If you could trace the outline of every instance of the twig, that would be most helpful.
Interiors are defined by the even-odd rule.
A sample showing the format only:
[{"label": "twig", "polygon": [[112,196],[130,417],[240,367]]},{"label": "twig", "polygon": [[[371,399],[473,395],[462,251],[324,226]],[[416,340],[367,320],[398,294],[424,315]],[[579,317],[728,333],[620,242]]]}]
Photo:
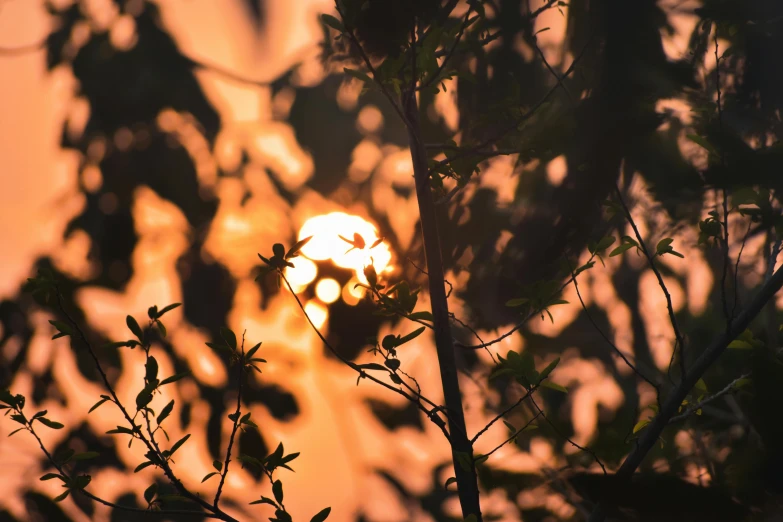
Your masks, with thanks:
[{"label": "twig", "polygon": [[[137,513],[147,515],[163,516],[180,515],[187,515],[226,520],[235,520],[232,518],[224,518],[217,514],[199,511],[185,510],[152,510],[120,505],[101,498],[83,488],[76,491],[95,501],[106,506],[123,511]],[[63,466],[58,463],[47,449],[39,436],[35,431],[30,422],[26,427],[29,432],[34,436],[40,448],[54,468],[66,479],[71,479],[70,474],[66,472]]]},{"label": "twig", "polygon": [[535,401],[534,397],[530,396],[531,402],[535,408],[540,413],[556,434],[568,442],[569,444],[583,452],[589,454],[600,467],[605,475],[607,474],[605,466],[594,451],[585,446],[583,447],[561,432],[548,417]]},{"label": "twig", "polygon": [[[80,339],[87,349],[97,369],[106,388],[112,397],[114,402],[130,425],[135,434],[145,445],[150,452],[160,455],[159,449],[146,438],[130,416],[127,410],[120,401],[108,379],[107,375],[103,369],[97,356],[80,325],[72,318],[65,307],[63,297],[59,287],[55,286],[59,309],[64,316],[76,331]],[[190,492],[174,474],[166,459],[161,458],[159,464],[164,473],[182,495],[200,505],[208,511],[214,513],[224,520],[235,520],[227,514],[212,506],[200,497]]]},{"label": "twig", "polygon": [[479,438],[483,434],[495,423],[500,420],[517,407],[524,402],[527,398],[531,396],[533,392],[538,388],[536,387],[531,387],[527,392],[514,403],[498,414],[484,427],[471,439],[471,444],[474,444]]},{"label": "twig", "polygon": [[459,30],[452,45],[443,59],[438,68],[426,83],[420,85],[414,90],[424,90],[435,82],[443,71],[448,62],[452,57],[468,25],[477,19],[478,17],[470,19],[470,15],[473,9],[473,4],[469,4],[469,7]]},{"label": "twig", "polygon": [[623,198],[619,187],[615,185],[616,194],[625,214],[626,218],[632,227],[637,240],[643,253],[647,259],[650,267],[657,279],[666,299],[669,318],[673,328],[676,340],[680,350],[680,362],[682,374],[685,375],[686,371],[686,362],[685,343],[674,312],[671,296],[664,282],[661,274],[655,263],[654,258],[649,252],[632,216],[628,207]]},{"label": "twig", "polygon": [[[406,260],[415,268],[421,273],[429,278],[428,272],[414,262],[413,260],[406,256]],[[444,283],[449,286],[449,290],[446,295],[447,299],[450,296],[453,290],[453,286],[448,280],[444,278]]]},{"label": "twig", "polygon": [[529,110],[523,114],[512,123],[491,137],[485,140],[476,146],[466,150],[462,150],[453,156],[435,163],[430,172],[435,171],[439,168],[446,165],[452,161],[472,155],[477,151],[481,151],[491,146],[510,131],[516,128],[534,115],[540,107],[545,104],[555,91],[570,74],[575,70],[576,66],[584,55],[592,40],[588,41],[565,72],[554,86]]},{"label": "twig", "polygon": [[214,501],[215,508],[218,508],[220,498],[231,460],[231,454],[235,436],[239,427],[241,411],[241,403],[243,384],[243,373],[245,362],[244,358],[245,354],[244,348],[245,342],[245,332],[242,333],[241,356],[238,365],[238,388],[236,405],[232,429],[229,440],[220,480],[216,493]]},{"label": "twig", "polygon": [[735,385],[742,379],[747,379],[751,374],[746,373],[737,378],[732,381],[725,387],[711,396],[704,399],[686,409],[686,411],[681,414],[675,416],[670,419],[668,423],[673,423],[687,418],[699,410],[705,405],[721,397],[734,390]]},{"label": "twig", "polygon": [[656,391],[658,405],[660,406],[660,390],[658,385],[648,378],[639,370],[635,366],[615,344],[609,338],[598,325],[590,313],[584,301],[578,286],[577,277],[569,261],[567,260],[572,275],[572,279],[576,293],[585,314],[592,325],[599,334],[605,341],[635,374],[653,387]]},{"label": "twig", "polygon": [[[721,282],[721,298],[726,328],[728,328],[733,318],[729,310],[727,295],[726,282],[730,260],[729,257],[728,202],[728,193],[725,187],[722,191],[723,224],[722,252],[723,256]],[[723,119],[722,98],[720,68],[720,60],[717,30],[716,26],[714,41],[714,52],[716,60],[715,73],[717,96],[717,108],[719,129],[723,130]],[[726,169],[727,165],[724,149],[720,154],[724,169]]]},{"label": "twig", "polygon": [[[672,417],[674,417],[686,396],[708,368],[717,360],[727,347],[758,315],[765,306],[783,286],[783,269],[778,269],[757,293],[746,308],[732,321],[728,332],[721,332],[696,360],[689,371],[670,394],[664,403],[660,412],[643,431],[634,448],[617,471],[616,476],[624,480],[629,480],[656,442]],[[602,502],[595,507],[588,522],[601,522],[606,519],[606,503]]]},{"label": "twig", "polygon": [[751,227],[753,221],[749,221],[748,226],[746,233],[743,238],[739,252],[735,263],[734,274],[734,301],[732,306],[731,315],[732,319],[734,317],[739,301],[739,294],[738,277],[741,259]]},{"label": "twig", "polygon": [[[402,396],[413,403],[437,425],[448,439],[449,435],[445,428],[445,424],[441,418],[434,414],[438,412],[431,411],[422,405],[420,400],[415,399],[399,388],[396,388],[366,372],[358,365],[347,359],[332,346],[315,325],[309,315],[306,311],[303,304],[293,289],[290,283],[282,271],[278,270],[278,274],[286,284],[292,296],[293,296],[306,319],[321,341],[330,351],[335,356],[344,364],[359,373],[360,378],[366,378],[380,385],[389,390]],[[438,407],[442,412],[442,407],[438,406]]]},{"label": "twig", "polygon": [[515,432],[508,438],[496,447],[484,455],[484,457],[488,457],[508,443],[515,439],[538,418],[544,414],[541,410],[540,412],[535,415],[521,428]]},{"label": "twig", "polygon": [[533,44],[539,56],[550,73],[553,75],[557,82],[557,85],[560,85],[568,97],[572,105],[573,105],[575,101],[569,90],[565,84],[563,84],[561,79],[559,75],[549,63],[540,47],[538,46],[536,38],[534,34],[533,39],[534,40]]}]

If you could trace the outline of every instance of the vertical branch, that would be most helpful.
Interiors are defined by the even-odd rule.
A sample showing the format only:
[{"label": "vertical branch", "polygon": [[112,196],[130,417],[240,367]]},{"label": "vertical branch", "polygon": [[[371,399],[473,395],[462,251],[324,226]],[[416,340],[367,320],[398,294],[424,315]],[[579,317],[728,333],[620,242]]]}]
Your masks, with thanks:
[{"label": "vertical branch", "polygon": [[240,423],[241,403],[243,384],[243,373],[245,361],[244,360],[245,356],[244,347],[245,338],[243,333],[241,352],[239,363],[238,376],[238,389],[236,407],[234,414],[233,425],[228,444],[226,455],[224,462],[219,484],[215,495],[214,504],[215,508],[218,508],[220,498],[231,460],[231,454],[234,441]]},{"label": "vertical branch", "polygon": [[475,468],[471,457],[469,469],[463,468],[457,457],[458,452],[472,456],[472,445],[467,436],[458,377],[454,347],[450,326],[450,317],[444,282],[444,273],[438,228],[434,201],[432,196],[426,151],[421,138],[418,105],[415,96],[410,96],[404,109],[409,124],[408,128],[415,182],[427,268],[435,339],[442,384],[448,416],[455,472],[463,516],[475,515],[478,522],[482,520],[480,511],[479,496]]},{"label": "vertical branch", "polygon": [[675,336],[680,352],[680,364],[683,379],[686,373],[685,346],[683,337],[677,321],[672,302],[671,296],[667,288],[660,272],[654,261],[654,257],[649,252],[634,220],[618,186],[615,184],[615,191],[626,218],[632,227],[637,240],[643,253],[648,261],[650,267],[654,273],[665,297],[670,321],[674,331]]}]

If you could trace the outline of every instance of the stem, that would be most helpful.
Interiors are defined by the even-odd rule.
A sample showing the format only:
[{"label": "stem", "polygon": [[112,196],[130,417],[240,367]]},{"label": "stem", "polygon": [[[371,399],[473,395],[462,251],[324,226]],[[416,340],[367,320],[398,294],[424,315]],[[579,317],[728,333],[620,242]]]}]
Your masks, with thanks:
[{"label": "stem", "polygon": [[[105,372],[102,367],[98,358],[83,330],[67,311],[62,294],[59,289],[55,286],[59,310],[73,327],[90,355],[97,369],[106,388],[112,397],[114,402],[139,438],[151,452],[160,455],[159,449],[144,436],[140,428],[135,425],[134,421],[120,401]],[[236,519],[214,507],[197,495],[190,492],[174,474],[166,459],[161,459],[160,466],[166,476],[181,494],[210,512],[215,514],[217,518],[229,521],[235,521]]]},{"label": "stem", "polygon": [[[467,436],[457,371],[454,347],[450,326],[450,317],[444,282],[444,273],[435,208],[430,186],[430,178],[427,161],[427,156],[421,137],[418,106],[415,96],[411,96],[405,107],[406,118],[409,123],[408,129],[411,152],[427,268],[435,341],[446,407],[449,413],[448,417],[455,472],[463,518],[474,514],[478,522],[482,520],[479,501],[479,494],[475,468],[472,462],[472,444]],[[469,469],[464,469],[456,457],[458,452],[468,454],[471,458]]]},{"label": "stem", "polygon": [[[709,367],[716,362],[731,341],[747,328],[753,319],[755,319],[765,306],[783,286],[783,268],[777,270],[744,310],[731,322],[728,329],[717,336],[692,366],[664,403],[660,412],[644,430],[635,447],[617,471],[616,478],[623,480],[629,480],[659,438],[664,429],[675,415],[689,392]],[[599,503],[591,514],[589,522],[603,522],[607,515],[607,506],[603,503]]]},{"label": "stem", "polygon": [[235,413],[235,418],[233,424],[232,431],[230,436],[225,459],[219,484],[216,493],[214,501],[214,505],[217,510],[222,491],[228,471],[231,460],[231,454],[234,441],[239,425],[241,410],[241,402],[243,382],[243,370],[245,362],[244,359],[244,332],[243,334],[241,358],[239,362],[238,379],[239,377],[237,399]]}]

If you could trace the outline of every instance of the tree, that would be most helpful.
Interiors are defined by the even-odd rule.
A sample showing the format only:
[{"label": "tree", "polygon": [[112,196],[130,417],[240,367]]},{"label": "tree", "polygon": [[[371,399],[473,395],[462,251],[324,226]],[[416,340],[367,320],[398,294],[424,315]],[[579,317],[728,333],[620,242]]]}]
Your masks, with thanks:
[{"label": "tree", "polygon": [[[773,297],[783,284],[783,271],[773,271],[779,248],[780,211],[767,177],[779,163],[775,151],[745,145],[754,136],[775,136],[777,126],[766,117],[750,132],[732,132],[725,121],[725,74],[737,74],[738,63],[719,46],[719,36],[729,35],[735,48],[760,36],[741,16],[706,4],[691,41],[695,56],[701,57],[714,46],[714,102],[702,93],[692,94],[691,104],[703,115],[688,138],[708,153],[704,177],[712,186],[704,189],[695,170],[677,154],[654,158],[674,137],[657,134],[662,118],[652,102],[696,87],[693,64],[666,60],[657,27],[662,11],[652,1],[632,5],[611,1],[569,5],[574,62],[561,74],[555,71],[538,45],[532,22],[545,10],[566,7],[563,2],[546,2],[540,9],[523,11],[516,2],[429,2],[398,6],[383,1],[336,3],[336,16],[324,15],[326,57],[344,67],[344,73],[381,95],[403,126],[412,162],[426,268],[418,268],[427,279],[431,309],[415,311],[418,293],[407,280],[387,281],[368,264],[361,284],[381,314],[418,323],[408,335],[388,335],[371,347],[384,363],[357,364],[344,355],[309,321],[329,350],[358,375],[405,397],[441,430],[452,451],[456,486],[464,520],[483,520],[479,500],[479,470],[495,451],[534,426],[539,419],[609,472],[598,453],[564,435],[535,398],[545,386],[559,393],[568,391],[549,380],[560,359],[538,366],[530,351],[510,351],[496,359],[491,378],[501,390],[517,382],[525,391],[471,438],[464,417],[458,374],[460,352],[488,348],[521,329],[531,318],[552,316],[550,308],[565,304],[560,292],[571,283],[586,316],[635,376],[657,392],[651,415],[643,414],[630,431],[634,444],[614,474],[612,485],[628,482],[670,424],[684,420],[753,379],[756,401],[761,395],[760,370],[732,375],[727,385],[709,394],[703,377],[727,349],[756,349],[769,361],[778,361]],[[472,329],[449,310],[445,270],[455,267],[475,236],[462,237],[444,225],[445,208],[460,209],[465,192],[489,157],[512,155],[520,164],[532,158],[545,162],[565,154],[569,174],[548,198],[531,197],[531,211],[502,252],[498,270],[485,270],[497,259],[476,256],[464,295],[473,299],[471,323],[498,325],[513,316],[518,323],[500,337],[473,345],[456,339],[455,327]],[[578,275],[597,268],[595,261],[635,254],[645,261],[660,287],[675,339],[667,381],[629,360],[594,321],[579,291]],[[700,244],[715,248],[719,277],[720,326],[709,328],[715,339],[705,344],[686,333],[667,286],[665,258],[683,256],[673,237],[644,238],[626,200],[636,170],[646,177],[676,219],[695,209]],[[741,253],[731,259],[729,215],[739,216],[749,223],[742,245],[750,234],[766,234],[767,273],[763,283],[741,308],[736,303],[740,289],[736,279]],[[441,405],[423,395],[416,379],[403,372],[397,350],[427,329],[433,330],[445,403]],[[471,116],[458,135],[445,136],[422,118],[447,79],[458,82],[460,114]],[[260,255],[264,274],[272,272],[308,314],[285,273],[310,238],[303,237],[288,250],[279,243]],[[509,423],[510,437],[494,450],[475,455],[473,445],[489,428],[524,404],[533,410],[520,428]],[[526,65],[510,48],[516,31],[539,59],[549,79],[520,92]],[[683,174],[682,184],[693,189],[690,208],[666,200],[667,179],[655,179],[672,167]],[[147,375],[136,406],[147,418],[147,400],[159,385],[141,328],[127,324],[147,351]],[[597,496],[590,519],[602,520],[622,499],[604,491]],[[9,394],[4,399],[27,430],[42,416],[29,420],[22,414],[23,399]],[[766,307],[767,311],[766,345],[747,328]],[[738,172],[748,163],[760,165],[761,178],[737,184]],[[54,289],[63,314],[62,297],[49,274],[31,281],[37,291]],[[491,206],[470,220],[481,233],[499,234],[481,223],[499,210]],[[60,335],[74,335],[89,343],[75,321],[56,324]],[[167,465],[167,456],[158,450],[149,459],[177,485]],[[244,350],[230,331],[221,334],[233,359]],[[595,79],[574,79],[585,61],[600,72]],[[713,190],[718,204],[704,216],[701,196]],[[68,488],[84,490],[85,483],[59,470]],[[361,235],[343,239],[359,250],[372,249]],[[213,506],[194,500],[219,518],[219,487]],[[281,491],[268,501],[285,514]],[[741,90],[730,109],[737,115],[743,110]],[[223,469],[215,465],[223,483],[230,458],[231,442]],[[157,309],[150,309],[151,326],[160,326]],[[239,398],[232,432],[241,425]],[[511,13],[523,18],[508,26],[504,22]],[[586,245],[590,257],[575,262]],[[270,463],[260,463],[272,481]],[[775,431],[759,427],[763,439]],[[243,367],[239,364],[240,392]]]}]

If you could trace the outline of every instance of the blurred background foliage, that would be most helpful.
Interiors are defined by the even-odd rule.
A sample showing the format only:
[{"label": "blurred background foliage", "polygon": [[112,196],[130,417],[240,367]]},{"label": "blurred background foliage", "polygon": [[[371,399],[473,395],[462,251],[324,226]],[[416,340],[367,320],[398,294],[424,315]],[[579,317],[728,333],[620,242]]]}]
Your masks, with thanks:
[{"label": "blurred background foliage", "polygon": [[[452,80],[460,125],[451,125],[435,109],[435,97],[421,95],[428,143],[443,143],[460,133],[461,140],[481,142],[515,118],[499,100],[513,99],[522,109],[536,105],[555,82],[546,59],[557,58],[555,69],[563,75],[567,56],[579,62],[535,117],[520,130],[508,134],[500,146],[523,150],[504,182],[514,189],[509,199],[499,187],[475,180],[441,208],[442,246],[448,269],[460,282],[454,296],[465,302],[465,320],[485,331],[515,322],[514,312],[503,305],[534,281],[553,276],[564,253],[576,257],[608,228],[625,235],[623,220],[603,221],[602,204],[622,175],[625,188],[640,178],[647,189],[627,196],[644,200],[648,239],[697,225],[717,188],[763,187],[772,191],[773,207],[782,182],[783,150],[779,145],[783,91],[783,4],[775,0],[706,0],[702,3],[607,0],[550,2],[565,28],[561,48],[544,53],[539,44],[546,33],[526,0],[486,0],[483,5],[491,15],[485,32],[466,35],[468,52],[455,54],[452,65],[476,78]],[[193,231],[190,244],[179,260],[185,319],[215,338],[233,306],[236,282],[228,269],[201,254],[219,202],[199,181],[197,161],[159,122],[160,114],[171,109],[188,117],[212,151],[223,124],[198,81],[199,70],[228,74],[219,64],[205,64],[183,54],[162,22],[157,3],[116,1],[116,7],[135,21],[134,45],[117,50],[109,32],[93,31],[76,50],[72,45],[73,31],[86,19],[82,2],[49,6],[57,24],[44,43],[49,69],[69,65],[91,110],[82,133],[62,131],[62,148],[79,151],[84,163],[95,157],[95,142],[108,144],[97,160],[103,181],[97,192],[83,186],[87,204],[69,223],[64,236],[80,229],[90,236],[89,258],[103,268],[84,281],[56,269],[69,290],[86,284],[121,291],[133,275],[132,255],[138,239],[133,224],[133,194],[142,185],[179,207]],[[671,429],[647,460],[634,485],[617,485],[604,476],[581,472],[592,458],[578,452],[563,456],[573,468],[545,474],[482,469],[480,479],[485,489],[503,489],[510,497],[549,486],[578,507],[566,518],[578,519],[605,492],[622,488],[622,516],[639,520],[773,520],[780,515],[783,426],[781,388],[783,369],[777,357],[779,313],[773,309],[762,319],[758,334],[771,349],[752,355],[730,350],[704,379],[709,390],[719,390],[744,371],[753,371],[754,386]],[[296,67],[270,83],[272,96],[291,90],[295,96],[284,120],[293,127],[298,144],[311,155],[316,173],[305,185],[342,206],[363,203],[396,255],[402,274],[422,284],[422,275],[404,259],[422,260],[420,239],[400,239],[389,209],[375,209],[372,177],[357,181],[347,178],[353,151],[368,134],[356,125],[357,116],[366,106],[380,109],[383,124],[371,139],[405,148],[406,131],[377,91],[362,95],[355,106],[338,102],[348,82],[335,70],[309,85],[296,84]],[[576,349],[580,358],[599,361],[622,390],[623,404],[612,412],[597,404],[599,424],[590,445],[610,469],[618,465],[631,446],[630,431],[642,414],[639,382],[632,373],[623,371],[582,311],[554,337],[534,328],[522,329],[526,349],[541,357]],[[650,324],[639,317],[641,265],[623,261],[606,282],[631,309],[632,350],[639,367],[666,379],[650,348]],[[23,365],[35,329],[29,320],[34,303],[20,294],[0,302],[1,344],[20,339],[21,348],[3,361],[1,385],[6,388]],[[365,348],[365,338],[377,335],[382,322],[366,302],[352,307],[339,300],[329,307],[329,333],[352,358]],[[694,313],[683,305],[678,317],[696,355],[721,324],[719,286],[710,289],[708,306]],[[298,415],[296,396],[281,387],[254,384],[248,388],[248,401],[264,403],[277,419]],[[670,24],[674,15],[697,18],[682,56],[673,58],[664,51],[664,40],[679,31]],[[414,494],[387,476],[399,494],[416,502],[436,520],[448,520],[441,511],[446,492],[439,486],[427,495]],[[387,426],[422,425],[414,409],[377,404],[373,411]],[[684,133],[699,136],[721,152],[722,161],[697,162],[682,145]],[[102,453],[104,466],[123,467],[108,443],[83,426],[71,434]],[[71,520],[45,496],[31,492],[25,498],[38,520]],[[539,433],[563,451],[561,433],[573,436],[572,416],[552,413],[553,427],[542,425]],[[713,47],[716,28],[721,42],[723,121],[717,118]],[[218,455],[222,442],[219,415],[208,422],[209,451]],[[262,438],[248,433],[239,442],[244,453],[265,456]],[[555,520],[553,510],[544,506],[521,509],[524,520]],[[246,14],[263,27],[266,14],[264,1],[248,0]],[[461,363],[466,371],[486,371],[486,360],[464,351]],[[223,391],[202,385],[200,393],[218,411],[223,405]],[[606,333],[614,327],[603,307],[588,306],[592,316]],[[714,282],[720,280],[720,252],[715,248],[705,251]],[[544,391],[549,411],[566,411],[568,398]],[[320,270],[345,285],[351,273],[322,263]],[[35,381],[34,397],[50,395],[51,373]],[[555,184],[547,172],[554,160],[564,162],[566,175]],[[295,202],[300,193],[271,178],[284,201]],[[218,169],[217,178],[242,177],[246,154],[234,170]],[[686,287],[688,274],[664,266],[666,276]],[[501,35],[493,46],[481,49],[476,39],[497,32]],[[95,381],[94,370],[77,350],[81,373]],[[752,279],[738,278],[740,302],[751,291]],[[675,439],[687,430],[691,452],[684,455]],[[411,197],[412,185],[392,186],[399,198]],[[752,235],[768,237],[768,223],[750,227]],[[117,355],[106,353],[107,363],[122,371]],[[273,284],[264,286],[263,301],[279,291]],[[117,139],[130,130],[133,144],[123,145]],[[764,251],[743,267],[752,273]],[[469,331],[457,331],[461,341],[471,343]],[[694,478],[693,465],[707,475]],[[46,256],[37,265],[53,266]],[[69,292],[69,307],[79,308]]]}]

